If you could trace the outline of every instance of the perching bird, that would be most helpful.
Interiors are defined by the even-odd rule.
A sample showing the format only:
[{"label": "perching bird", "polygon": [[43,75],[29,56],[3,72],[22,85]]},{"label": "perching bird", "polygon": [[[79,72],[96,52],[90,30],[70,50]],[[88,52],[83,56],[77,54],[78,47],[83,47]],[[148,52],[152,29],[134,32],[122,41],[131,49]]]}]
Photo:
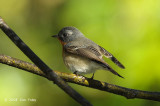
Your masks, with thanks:
[{"label": "perching bird", "polygon": [[95,71],[100,69],[107,70],[118,76],[124,78],[120,75],[114,70],[104,61],[102,57],[104,56],[110,59],[117,65],[121,68],[125,68],[113,55],[103,48],[87,38],[76,28],[74,27],[64,27],[64,28],[59,31],[58,35],[51,36],[53,37],[57,37],[60,42],[61,42],[63,49],[63,59],[66,66],[75,74],[82,74],[93,73],[92,80],[95,72]]}]

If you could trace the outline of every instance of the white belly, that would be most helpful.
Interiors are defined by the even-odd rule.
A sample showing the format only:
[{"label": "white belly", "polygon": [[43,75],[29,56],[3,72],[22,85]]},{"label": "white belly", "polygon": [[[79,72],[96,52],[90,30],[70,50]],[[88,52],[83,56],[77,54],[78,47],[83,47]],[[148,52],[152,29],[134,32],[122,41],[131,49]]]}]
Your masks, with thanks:
[{"label": "white belly", "polygon": [[78,74],[82,74],[93,73],[98,69],[101,69],[102,67],[93,61],[90,60],[83,57],[82,57],[75,55],[69,56],[71,55],[65,55],[64,62],[69,69],[73,72],[77,71]]}]

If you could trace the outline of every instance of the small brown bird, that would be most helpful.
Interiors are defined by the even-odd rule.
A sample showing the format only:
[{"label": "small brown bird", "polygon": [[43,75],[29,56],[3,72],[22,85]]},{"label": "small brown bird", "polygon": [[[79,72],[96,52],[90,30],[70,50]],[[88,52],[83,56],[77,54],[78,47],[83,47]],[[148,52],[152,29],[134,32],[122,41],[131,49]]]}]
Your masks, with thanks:
[{"label": "small brown bird", "polygon": [[125,68],[113,55],[103,48],[87,38],[76,28],[74,27],[64,27],[64,28],[59,31],[58,35],[51,36],[53,37],[57,37],[60,42],[61,42],[63,49],[63,59],[66,66],[75,74],[82,74],[93,73],[92,79],[93,79],[95,71],[100,69],[107,70],[118,76],[124,78],[120,75],[114,70],[104,61],[102,57],[104,56],[110,59],[117,65],[121,68]]}]

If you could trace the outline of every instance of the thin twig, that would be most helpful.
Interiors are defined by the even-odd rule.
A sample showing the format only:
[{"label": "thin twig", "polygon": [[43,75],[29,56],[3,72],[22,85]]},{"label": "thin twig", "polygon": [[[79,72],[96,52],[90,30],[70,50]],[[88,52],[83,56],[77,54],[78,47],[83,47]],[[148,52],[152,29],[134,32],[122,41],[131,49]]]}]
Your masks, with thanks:
[{"label": "thin twig", "polygon": [[11,40],[30,60],[43,71],[43,74],[44,72],[46,76],[50,79],[62,89],[75,100],[81,104],[82,105],[92,105],[84,98],[72,88],[62,79],[53,71],[35,54],[19,37],[18,36],[3,20],[0,16],[0,27],[2,30]]},{"label": "thin twig", "polygon": [[[105,91],[119,95],[126,97],[127,99],[131,99],[136,98],[152,100],[156,101],[160,101],[160,92],[152,92],[139,90],[131,89],[115,85],[100,81],[96,80],[91,80],[88,78],[80,76],[73,74],[66,73],[55,71],[55,73],[65,80],[65,81],[73,83],[84,86],[97,89],[104,91]],[[20,69],[22,69],[29,72],[42,76],[46,78],[48,77],[35,65],[18,59],[13,58],[9,56],[4,55],[0,55],[0,63],[2,63],[11,66],[16,67]]]}]

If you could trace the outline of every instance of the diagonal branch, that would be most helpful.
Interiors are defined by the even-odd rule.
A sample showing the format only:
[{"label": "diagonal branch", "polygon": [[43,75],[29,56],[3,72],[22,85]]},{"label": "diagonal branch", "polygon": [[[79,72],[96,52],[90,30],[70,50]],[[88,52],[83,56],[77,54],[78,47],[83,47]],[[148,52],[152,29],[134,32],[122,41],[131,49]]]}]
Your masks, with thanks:
[{"label": "diagonal branch", "polygon": [[[131,89],[115,85],[100,81],[96,80],[91,80],[88,78],[80,76],[78,76],[74,74],[65,73],[61,72],[55,71],[55,73],[66,81],[69,82],[84,86],[97,89],[104,91],[105,91],[119,95],[126,97],[128,99],[138,98],[141,99],[145,99],[157,101],[160,101],[160,92],[154,92],[146,91]],[[13,58],[9,56],[4,55],[0,55],[0,63],[1,63],[18,68],[35,74],[42,76],[46,78],[49,78],[35,65],[18,59]]]},{"label": "diagonal branch", "polygon": [[75,100],[82,105],[87,105],[91,106],[93,104],[91,104],[77,92],[72,88],[62,79],[43,62],[29,47],[24,43],[12,29],[5,23],[1,17],[0,18],[0,27],[2,30],[10,39],[26,56],[37,66],[42,70],[44,74],[56,84],[64,91],[69,95]]}]

